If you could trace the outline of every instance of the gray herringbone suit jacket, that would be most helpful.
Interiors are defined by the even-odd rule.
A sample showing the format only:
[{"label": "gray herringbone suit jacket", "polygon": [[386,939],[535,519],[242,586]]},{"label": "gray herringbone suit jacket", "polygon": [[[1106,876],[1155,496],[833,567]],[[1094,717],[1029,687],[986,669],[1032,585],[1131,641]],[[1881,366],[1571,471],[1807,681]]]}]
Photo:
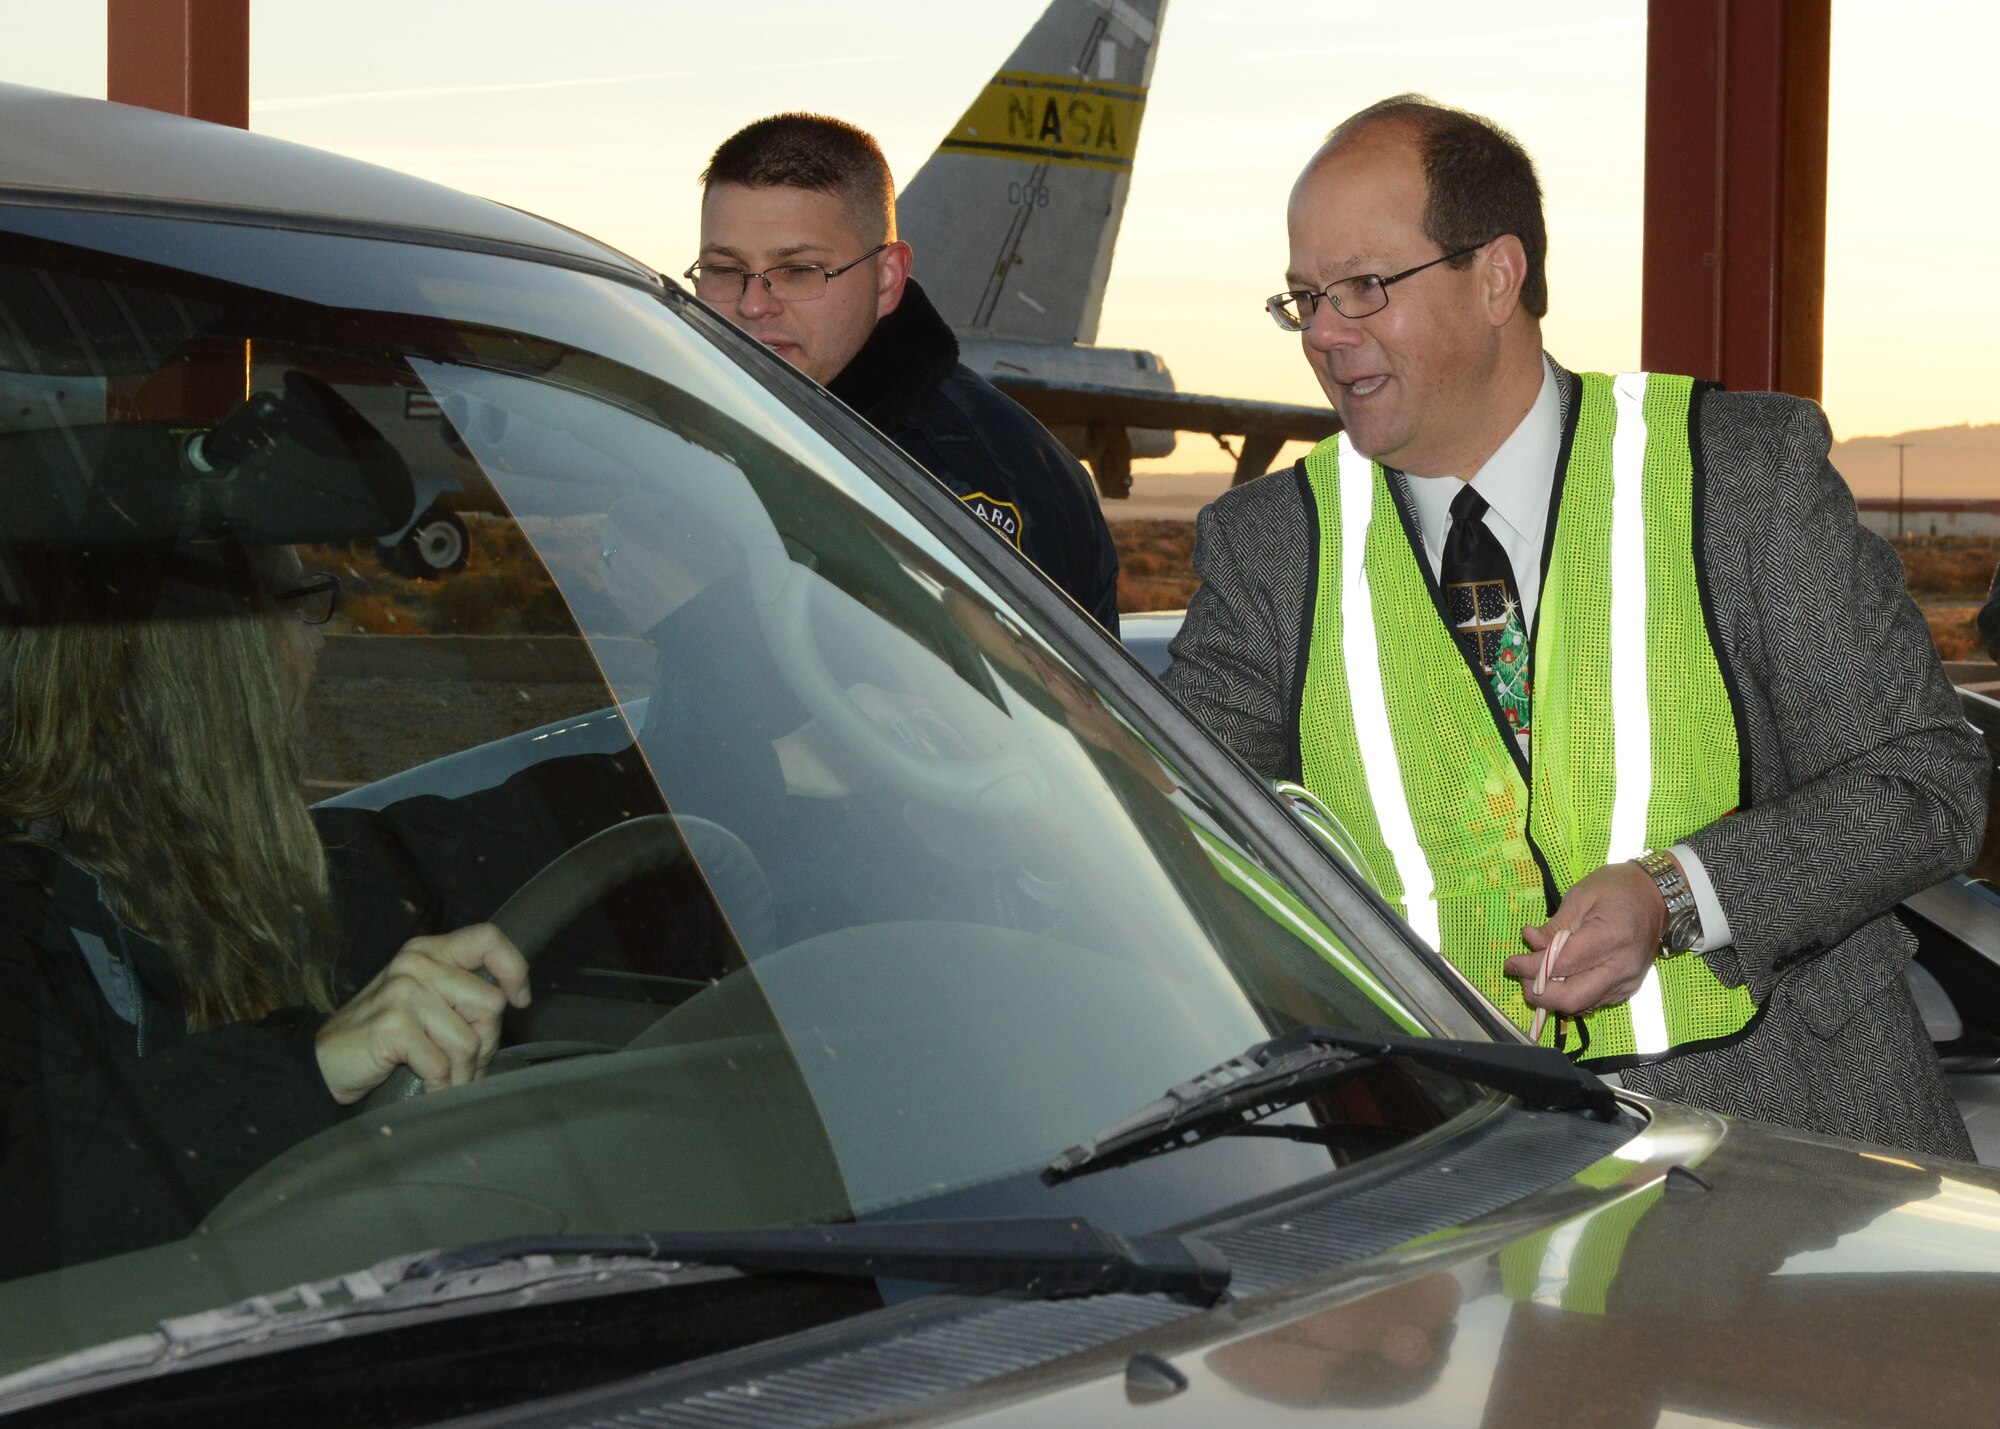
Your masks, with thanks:
[{"label": "gray herringbone suit jacket", "polygon": [[[1987,765],[1982,739],[1965,724],[1892,549],[1858,526],[1851,494],[1828,460],[1830,433],[1817,406],[1782,394],[1716,394],[1701,402],[1698,437],[1704,474],[1695,521],[1719,651],[1737,692],[1749,771],[1747,806],[1686,840],[1704,862],[1736,942],[1704,955],[1725,983],[1746,983],[1767,1013],[1745,1040],[1622,1072],[1630,1087],[1714,1110],[1966,1160],[1972,1151],[1901,973],[1914,941],[1889,912],[1904,897],[1970,865],[1985,824]],[[1213,731],[1266,777],[1299,777],[1298,710],[1316,556],[1316,518],[1301,468],[1230,491],[1200,514],[1195,559],[1204,584],[1191,602],[1165,683]],[[1565,431],[1580,383],[1558,367]]]}]

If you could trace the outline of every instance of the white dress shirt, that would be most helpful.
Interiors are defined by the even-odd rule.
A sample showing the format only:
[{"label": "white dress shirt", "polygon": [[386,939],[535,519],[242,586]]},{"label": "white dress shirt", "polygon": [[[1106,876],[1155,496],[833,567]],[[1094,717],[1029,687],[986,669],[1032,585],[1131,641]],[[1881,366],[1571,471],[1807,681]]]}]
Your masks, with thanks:
[{"label": "white dress shirt", "polygon": [[[1533,635],[1555,469],[1561,446],[1560,394],[1545,359],[1543,381],[1534,403],[1515,429],[1468,482],[1490,506],[1483,521],[1501,545],[1513,570],[1526,634]],[[1440,578],[1442,554],[1453,520],[1449,507],[1466,483],[1457,475],[1422,477],[1404,474],[1432,575]]]},{"label": "white dress shirt", "polygon": [[[1412,501],[1425,554],[1434,578],[1441,578],[1442,553],[1453,521],[1450,503],[1468,482],[1489,505],[1483,521],[1503,547],[1512,568],[1528,635],[1533,635],[1557,460],[1561,449],[1561,418],[1557,379],[1545,356],[1542,384],[1532,407],[1492,456],[1471,477],[1447,476],[1423,477],[1401,474]],[[1703,933],[1691,950],[1705,951],[1730,945],[1734,937],[1705,868],[1690,846],[1676,843],[1672,849],[1696,898]]]}]

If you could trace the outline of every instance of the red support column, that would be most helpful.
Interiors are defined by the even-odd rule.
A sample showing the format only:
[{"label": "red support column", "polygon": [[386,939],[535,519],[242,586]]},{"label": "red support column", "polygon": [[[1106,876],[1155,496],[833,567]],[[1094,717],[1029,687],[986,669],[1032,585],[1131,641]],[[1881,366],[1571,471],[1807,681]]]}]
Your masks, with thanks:
[{"label": "red support column", "polygon": [[1649,0],[1641,366],[1713,379],[1739,390],[1775,389],[1818,399],[1822,372],[1827,118],[1831,0]]},{"label": "red support column", "polygon": [[[111,100],[247,129],[249,101],[249,0],[107,0],[107,97]],[[205,345],[151,375],[114,378],[107,398],[120,419],[219,420],[247,396],[248,345],[240,342]]]},{"label": "red support column", "polygon": [[107,0],[108,99],[247,129],[249,101],[249,0]]}]

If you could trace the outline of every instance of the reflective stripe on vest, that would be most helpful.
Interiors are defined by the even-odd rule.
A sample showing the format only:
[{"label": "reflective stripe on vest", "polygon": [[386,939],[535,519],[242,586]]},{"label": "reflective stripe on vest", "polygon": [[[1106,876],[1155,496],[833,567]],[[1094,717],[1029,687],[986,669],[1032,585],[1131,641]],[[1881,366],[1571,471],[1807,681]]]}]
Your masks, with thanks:
[{"label": "reflective stripe on vest", "polygon": [[1665,1183],[1657,1183],[1607,1204],[1586,1215],[1515,1242],[1503,1249],[1497,1257],[1504,1294],[1516,1303],[1531,1303],[1573,1314],[1597,1316],[1606,1315],[1610,1293],[1621,1272],[1632,1235],[1650,1210],[1664,1198]]},{"label": "reflective stripe on vest", "polygon": [[[1384,472],[1341,436],[1319,444],[1305,461],[1318,512],[1320,559],[1300,718],[1303,780],[1358,840],[1385,895],[1493,1001],[1525,1028],[1532,1015],[1501,964],[1525,949],[1519,929],[1546,919],[1548,882],[1561,892],[1601,865],[1671,844],[1735,809],[1741,776],[1733,708],[1701,607],[1693,538],[1692,382],[1684,377],[1584,374],[1532,648],[1530,790],[1486,691],[1445,625],[1440,596],[1414,552]],[[1699,955],[1659,960],[1632,1001],[1590,1015],[1565,1049],[1592,1065],[1644,1060],[1739,1034],[1757,1012],[1746,990],[1722,985]]]},{"label": "reflective stripe on vest", "polygon": [[[1647,374],[1627,374],[1614,378],[1615,426],[1613,431],[1610,622],[1609,659],[1617,774],[1606,863],[1627,860],[1646,852],[1645,825],[1653,782],[1646,626],[1647,566],[1641,480],[1648,434],[1642,410]],[[1658,1053],[1670,1047],[1656,961],[1629,1002],[1633,1040],[1639,1053]]]}]

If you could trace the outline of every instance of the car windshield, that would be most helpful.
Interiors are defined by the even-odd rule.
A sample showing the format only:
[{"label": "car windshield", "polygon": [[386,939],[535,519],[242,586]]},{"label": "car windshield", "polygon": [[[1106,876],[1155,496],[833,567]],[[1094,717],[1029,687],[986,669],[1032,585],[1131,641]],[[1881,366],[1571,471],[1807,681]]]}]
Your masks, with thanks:
[{"label": "car windshield", "polygon": [[[1245,824],[1248,778],[1211,747],[1177,755],[1140,698],[1108,696],[1092,627],[993,568],[991,534],[925,504],[899,454],[670,291],[500,254],[156,218],[14,209],[0,238],[0,865],[0,1069],[6,1100],[5,1368],[16,1368],[180,1315],[419,1250],[506,1235],[740,1227],[899,1217],[1078,1214],[1133,1232],[1186,1222],[1332,1173],[1446,1123],[1483,1095],[1439,1074],[1391,1065],[1281,1115],[1292,1134],[1228,1139],[1057,1188],[1034,1175],[1053,1155],[1248,1045],[1305,1023],[1456,1036],[1477,1030],[1398,942],[1365,947]],[[506,1012],[502,1049],[483,1080],[423,1096],[339,1105],[321,1074],[317,1039],[408,941],[482,923],[498,914],[530,960],[531,1002]]]}]

